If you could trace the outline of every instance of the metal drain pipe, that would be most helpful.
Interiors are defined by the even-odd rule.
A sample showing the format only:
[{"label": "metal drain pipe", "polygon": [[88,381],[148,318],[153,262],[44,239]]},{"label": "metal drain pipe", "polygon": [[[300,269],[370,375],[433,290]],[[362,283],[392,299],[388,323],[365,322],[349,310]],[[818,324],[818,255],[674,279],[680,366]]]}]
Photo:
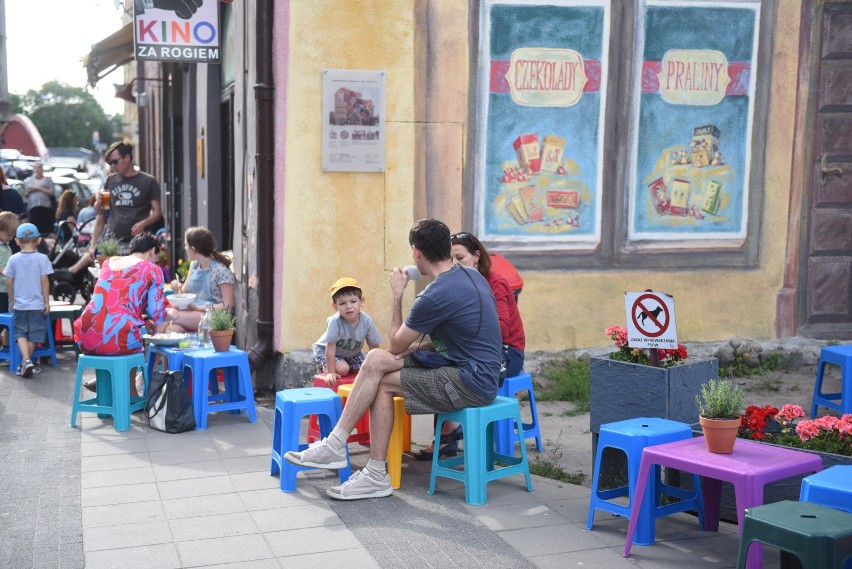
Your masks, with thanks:
[{"label": "metal drain pipe", "polygon": [[258,275],[257,297],[258,303],[256,340],[249,350],[250,366],[253,372],[261,367],[273,352],[274,322],[273,312],[274,272],[275,264],[270,262],[274,257],[274,91],[272,52],[274,4],[273,0],[258,0],[256,18],[256,40],[257,82],[254,87],[257,110],[256,125],[257,208],[258,216],[256,259]]}]

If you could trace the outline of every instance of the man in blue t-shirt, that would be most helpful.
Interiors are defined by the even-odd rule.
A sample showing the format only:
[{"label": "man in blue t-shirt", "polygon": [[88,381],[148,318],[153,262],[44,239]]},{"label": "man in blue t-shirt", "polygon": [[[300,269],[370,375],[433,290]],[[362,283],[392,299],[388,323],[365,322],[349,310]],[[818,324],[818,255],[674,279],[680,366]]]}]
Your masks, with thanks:
[{"label": "man in blue t-shirt", "polygon": [[478,271],[454,264],[451,257],[451,241],[448,226],[435,219],[419,220],[409,232],[413,258],[419,272],[434,279],[416,298],[407,319],[402,318],[402,297],[409,278],[402,268],[396,266],[390,276],[392,303],[388,350],[374,349],[367,354],[341,417],[331,434],[302,452],[288,451],[285,456],[286,461],[300,466],[335,469],[347,466],[346,441],[363,413],[370,409],[371,441],[369,460],[365,468],[354,473],[346,483],[327,489],[327,495],[334,499],[349,500],[388,496],[393,492],[386,468],[387,450],[393,423],[393,396],[404,395],[406,402],[406,411],[411,414],[430,414],[489,404],[496,397],[502,356],[502,340],[494,296],[487,282]]}]

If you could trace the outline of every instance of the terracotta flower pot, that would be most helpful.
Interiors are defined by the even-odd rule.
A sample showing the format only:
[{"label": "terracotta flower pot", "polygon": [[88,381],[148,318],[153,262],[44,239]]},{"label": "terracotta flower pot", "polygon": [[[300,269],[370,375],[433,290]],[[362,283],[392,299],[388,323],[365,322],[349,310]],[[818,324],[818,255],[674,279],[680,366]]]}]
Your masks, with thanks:
[{"label": "terracotta flower pot", "polygon": [[209,332],[212,345],[214,350],[220,352],[229,351],[232,337],[234,333],[234,329],[229,329],[231,330],[217,331],[212,330]]},{"label": "terracotta flower pot", "polygon": [[711,419],[700,416],[699,419],[704,435],[707,448],[710,453],[729,454],[733,452],[738,431],[741,422],[740,418],[728,419]]}]

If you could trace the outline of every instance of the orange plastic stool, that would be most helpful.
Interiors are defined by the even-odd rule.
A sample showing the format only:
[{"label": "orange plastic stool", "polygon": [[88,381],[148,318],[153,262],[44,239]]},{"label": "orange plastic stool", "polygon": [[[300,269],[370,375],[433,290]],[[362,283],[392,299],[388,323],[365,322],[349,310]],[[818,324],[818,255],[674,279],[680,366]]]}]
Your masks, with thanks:
[{"label": "orange plastic stool", "polygon": [[[347,443],[360,443],[364,445],[370,445],[369,422],[369,411],[367,411],[357,424],[355,430],[357,431],[349,437]],[[350,385],[355,381],[357,374],[353,373],[339,378],[336,386],[327,386],[325,382],[325,378],[324,374],[318,374],[313,377],[313,387],[327,387],[337,392],[338,386],[345,385]],[[310,443],[321,439],[318,421],[316,415],[310,415],[307,437],[307,442]],[[342,402],[345,406],[345,397]]]},{"label": "orange plastic stool", "polygon": [[[410,452],[411,430],[411,416],[405,413],[405,401],[403,397],[395,396],[394,400],[394,421],[387,452],[387,469],[393,489],[399,489],[401,484],[401,478],[402,456],[403,452]],[[338,386],[338,393],[343,403],[351,393],[352,384]]]}]

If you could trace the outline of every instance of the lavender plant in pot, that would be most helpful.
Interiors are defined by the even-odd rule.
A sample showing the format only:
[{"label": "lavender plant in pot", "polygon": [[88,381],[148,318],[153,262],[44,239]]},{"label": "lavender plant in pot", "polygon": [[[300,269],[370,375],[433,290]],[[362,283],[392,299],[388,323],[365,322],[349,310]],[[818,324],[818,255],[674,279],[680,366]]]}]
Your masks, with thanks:
[{"label": "lavender plant in pot", "polygon": [[729,454],[733,451],[741,419],[746,394],[740,388],[729,381],[712,379],[701,386],[701,395],[695,397],[699,413],[699,419],[704,435],[708,451],[712,453]]}]

